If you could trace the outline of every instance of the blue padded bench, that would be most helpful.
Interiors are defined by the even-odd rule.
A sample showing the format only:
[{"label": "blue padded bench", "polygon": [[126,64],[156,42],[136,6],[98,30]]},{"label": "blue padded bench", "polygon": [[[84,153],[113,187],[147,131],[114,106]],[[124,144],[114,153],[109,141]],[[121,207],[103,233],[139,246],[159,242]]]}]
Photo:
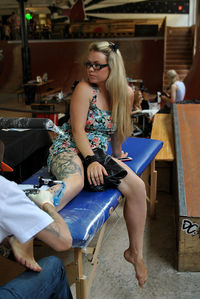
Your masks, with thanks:
[{"label": "blue padded bench", "polygon": [[[97,264],[97,258],[105,229],[106,222],[112,212],[117,206],[122,195],[117,189],[109,189],[103,192],[90,192],[82,191],[59,212],[67,224],[71,233],[73,240],[74,262],[66,266],[67,274],[70,284],[76,283],[76,299],[86,299],[90,289]],[[149,203],[149,212],[151,217],[155,216],[156,193],[157,187],[157,173],[155,169],[155,157],[162,147],[163,143],[157,140],[130,137],[123,143],[122,148],[124,152],[128,152],[133,159],[132,161],[125,162],[137,175],[142,177],[146,185],[147,193],[147,199]],[[89,278],[88,284],[86,286],[86,277],[82,272],[82,253],[84,252],[93,253],[93,258],[91,264],[93,268]],[[38,184],[38,177],[41,176],[46,178],[49,177],[47,170],[47,167],[44,167],[24,182],[22,184]],[[95,234],[101,229],[95,249],[88,246]],[[108,153],[111,154],[111,149],[109,146]]]}]

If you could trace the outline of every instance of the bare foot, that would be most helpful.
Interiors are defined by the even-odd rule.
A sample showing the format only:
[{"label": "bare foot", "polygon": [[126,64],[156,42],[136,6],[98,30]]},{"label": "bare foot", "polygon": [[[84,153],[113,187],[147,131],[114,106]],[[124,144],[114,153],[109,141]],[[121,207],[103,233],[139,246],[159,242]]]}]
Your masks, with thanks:
[{"label": "bare foot", "polygon": [[130,249],[126,249],[124,253],[124,257],[128,262],[132,263],[135,269],[136,275],[136,277],[138,281],[139,286],[143,288],[145,283],[147,279],[147,273],[145,265],[143,259],[136,260],[131,253]]},{"label": "bare foot", "polygon": [[34,271],[39,272],[43,269],[39,266],[39,265],[35,260],[33,254],[33,240],[28,241],[22,244],[20,243],[19,242],[16,237],[13,236],[9,238],[9,242],[13,251],[15,257],[18,262],[24,266]]}]

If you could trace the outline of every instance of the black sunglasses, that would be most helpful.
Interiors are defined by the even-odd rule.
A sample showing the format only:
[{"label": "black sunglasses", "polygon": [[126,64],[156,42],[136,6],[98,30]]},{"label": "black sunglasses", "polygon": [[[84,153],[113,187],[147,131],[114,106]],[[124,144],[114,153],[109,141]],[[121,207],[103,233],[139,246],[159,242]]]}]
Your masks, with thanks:
[{"label": "black sunglasses", "polygon": [[86,68],[90,68],[91,67],[95,70],[100,70],[105,67],[109,65],[107,64],[103,64],[93,63],[87,62],[84,64]]}]

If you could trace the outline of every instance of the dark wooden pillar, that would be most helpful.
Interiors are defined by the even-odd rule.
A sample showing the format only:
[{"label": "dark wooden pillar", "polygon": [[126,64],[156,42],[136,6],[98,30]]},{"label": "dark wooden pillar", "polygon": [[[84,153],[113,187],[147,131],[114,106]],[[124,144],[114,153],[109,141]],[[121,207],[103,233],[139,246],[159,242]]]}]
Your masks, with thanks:
[{"label": "dark wooden pillar", "polygon": [[[31,64],[30,59],[30,50],[28,42],[27,31],[25,19],[25,12],[24,3],[28,1],[26,0],[16,0],[19,4],[20,15],[21,29],[21,36],[22,44],[21,53],[22,57],[23,77],[23,84],[27,83],[30,80],[32,80]],[[25,96],[25,100],[26,104],[30,104],[34,101],[35,95],[35,87],[33,86],[25,86],[24,89]]]}]

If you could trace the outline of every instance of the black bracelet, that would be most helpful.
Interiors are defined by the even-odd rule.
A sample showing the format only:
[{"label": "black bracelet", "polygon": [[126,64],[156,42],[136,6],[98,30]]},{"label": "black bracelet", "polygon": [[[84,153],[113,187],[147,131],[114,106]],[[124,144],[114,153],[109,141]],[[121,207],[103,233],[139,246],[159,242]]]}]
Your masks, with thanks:
[{"label": "black bracelet", "polygon": [[92,156],[89,155],[87,156],[86,156],[84,160],[85,164],[87,167],[92,163],[96,161],[98,162],[98,158],[94,155],[90,155]]}]

